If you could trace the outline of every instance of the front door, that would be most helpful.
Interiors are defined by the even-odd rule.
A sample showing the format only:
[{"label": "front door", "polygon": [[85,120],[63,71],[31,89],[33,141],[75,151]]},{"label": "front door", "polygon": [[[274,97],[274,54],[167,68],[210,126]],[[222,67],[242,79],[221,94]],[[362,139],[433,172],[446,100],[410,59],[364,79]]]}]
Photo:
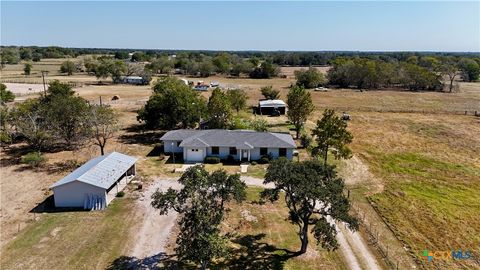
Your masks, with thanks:
[{"label": "front door", "polygon": [[248,160],[248,150],[244,150],[246,149],[242,150],[242,161],[247,160]]}]

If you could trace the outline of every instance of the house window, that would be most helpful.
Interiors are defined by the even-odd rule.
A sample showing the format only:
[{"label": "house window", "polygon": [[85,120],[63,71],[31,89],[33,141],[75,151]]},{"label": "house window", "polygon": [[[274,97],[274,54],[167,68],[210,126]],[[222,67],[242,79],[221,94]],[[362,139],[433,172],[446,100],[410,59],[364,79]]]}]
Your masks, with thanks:
[{"label": "house window", "polygon": [[219,147],[212,147],[212,155],[218,155],[219,153]]},{"label": "house window", "polygon": [[234,147],[230,147],[229,152],[230,155],[237,155],[237,149]]},{"label": "house window", "polygon": [[279,148],[279,157],[286,157],[287,152],[286,149],[287,148]]},{"label": "house window", "polygon": [[260,154],[261,156],[268,155],[268,148],[260,148]]}]

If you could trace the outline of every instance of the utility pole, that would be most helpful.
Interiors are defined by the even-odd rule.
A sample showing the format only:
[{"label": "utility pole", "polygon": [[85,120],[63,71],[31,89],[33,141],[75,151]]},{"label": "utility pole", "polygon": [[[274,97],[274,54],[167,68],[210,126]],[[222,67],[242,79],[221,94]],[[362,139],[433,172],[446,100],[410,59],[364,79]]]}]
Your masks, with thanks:
[{"label": "utility pole", "polygon": [[171,143],[172,149],[171,148],[172,152],[173,164],[173,172],[175,172],[175,166],[176,168],[175,163],[175,159],[174,146],[174,142]]},{"label": "utility pole", "polygon": [[45,74],[48,74],[48,71],[41,71],[43,82],[44,94],[46,97],[46,87],[45,78]]},{"label": "utility pole", "polygon": [[102,106],[102,96],[99,97],[100,106]]}]

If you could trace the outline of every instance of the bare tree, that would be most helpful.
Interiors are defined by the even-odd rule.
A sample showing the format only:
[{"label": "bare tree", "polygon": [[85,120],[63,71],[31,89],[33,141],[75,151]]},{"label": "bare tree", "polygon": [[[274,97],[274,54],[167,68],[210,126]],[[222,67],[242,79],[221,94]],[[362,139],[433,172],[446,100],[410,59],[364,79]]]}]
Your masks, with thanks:
[{"label": "bare tree", "polygon": [[453,88],[453,83],[455,79],[458,74],[459,69],[457,65],[453,63],[448,63],[444,65],[442,69],[443,74],[447,75],[449,79],[449,92],[452,92]]},{"label": "bare tree", "polygon": [[137,63],[128,63],[127,66],[127,70],[125,74],[125,76],[140,76],[143,74],[144,66],[144,65]]},{"label": "bare tree", "polygon": [[28,144],[32,146],[34,149],[39,150],[43,149],[50,141],[51,143],[52,136],[49,131],[47,124],[44,120],[41,110],[37,109],[35,101],[27,101],[20,105],[12,111],[12,123],[15,130],[20,133],[25,137]]},{"label": "bare tree", "polygon": [[112,138],[118,130],[118,118],[113,109],[108,106],[102,105],[91,105],[90,112],[89,121],[91,128],[91,137],[94,144],[100,147],[101,155],[104,155],[104,150],[108,140]]}]

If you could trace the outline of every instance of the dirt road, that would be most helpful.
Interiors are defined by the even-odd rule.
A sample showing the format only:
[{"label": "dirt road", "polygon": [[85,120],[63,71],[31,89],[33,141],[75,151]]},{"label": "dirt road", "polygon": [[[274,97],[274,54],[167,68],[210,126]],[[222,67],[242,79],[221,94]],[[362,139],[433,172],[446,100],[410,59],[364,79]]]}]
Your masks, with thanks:
[{"label": "dirt road", "polygon": [[165,248],[167,242],[175,223],[178,214],[174,211],[170,211],[168,215],[160,215],[157,210],[151,206],[151,196],[157,189],[164,191],[171,187],[175,189],[180,189],[181,186],[176,179],[158,179],[148,187],[141,198],[137,202],[138,206],[136,210],[140,212],[143,219],[138,222],[142,224],[136,234],[137,238],[133,247],[129,255],[141,259],[153,256],[166,251]]},{"label": "dirt road", "polygon": [[247,184],[249,186],[256,186],[266,188],[273,188],[274,186],[274,184],[273,183],[265,184],[263,183],[264,179],[257,178],[246,176],[241,176],[241,180]]},{"label": "dirt road", "polygon": [[[166,252],[166,245],[176,221],[178,215],[175,211],[171,211],[168,215],[160,215],[157,210],[151,206],[151,195],[158,189],[165,192],[168,188],[180,189],[182,185],[178,182],[178,178],[171,178],[167,179],[157,179],[146,188],[137,202],[137,210],[142,218],[138,222],[140,225],[136,234],[135,244],[134,245],[129,253],[130,256],[140,259],[148,258]],[[263,179],[261,179],[250,177],[242,177],[242,180],[250,186],[273,187],[273,185],[263,185]]]},{"label": "dirt road", "polygon": [[370,250],[366,242],[361,235],[357,232],[353,232],[347,228],[342,224],[337,224],[336,227],[338,232],[337,235],[337,239],[340,245],[340,249],[346,260],[346,262],[349,266],[349,269],[361,269],[378,270],[382,269],[379,263],[376,258]]}]

